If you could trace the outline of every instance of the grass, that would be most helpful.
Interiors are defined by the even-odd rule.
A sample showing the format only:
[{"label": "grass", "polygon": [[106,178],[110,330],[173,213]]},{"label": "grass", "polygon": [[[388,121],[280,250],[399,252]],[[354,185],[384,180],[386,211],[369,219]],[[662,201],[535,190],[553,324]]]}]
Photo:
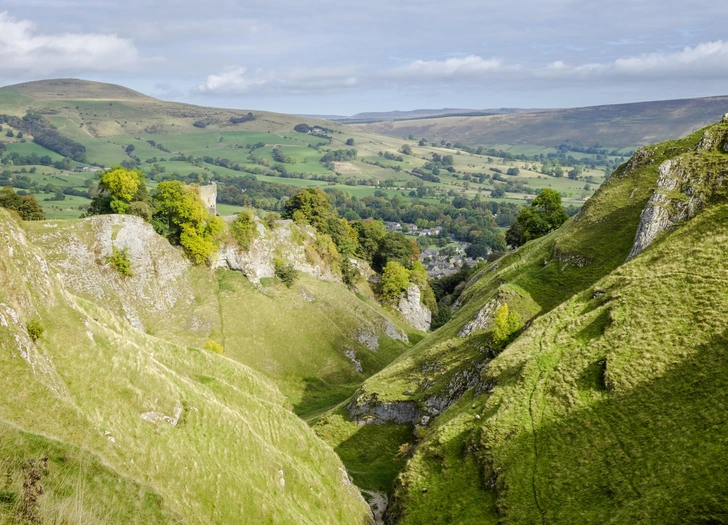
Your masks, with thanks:
[{"label": "grass", "polygon": [[[438,395],[461,361],[473,358],[465,349],[478,343],[478,333],[463,341],[455,334],[489,300],[500,296],[532,323],[521,336],[486,367],[481,381],[496,388],[477,397],[471,392],[436,419],[398,479],[395,490],[397,523],[704,523],[724,521],[728,501],[722,488],[728,480],[728,470],[718,466],[727,446],[725,421],[721,413],[728,371],[719,357],[725,347],[727,303],[721,255],[728,246],[728,237],[719,225],[728,218],[728,206],[718,196],[715,204],[624,266],[642,209],[656,181],[656,169],[664,159],[681,155],[689,160],[702,131],[681,140],[649,147],[653,158],[634,169],[618,172],[584,208],[582,213],[555,233],[531,243],[480,272],[460,299],[465,303],[453,320],[365,383],[364,390],[390,402],[403,398],[399,392],[425,382],[428,386],[415,394],[420,399]],[[707,166],[726,166],[725,154],[701,152]],[[691,184],[698,188],[714,179],[704,176],[696,163]],[[581,269],[568,263],[576,253],[590,262]],[[433,361],[441,365],[440,378],[424,372]]]},{"label": "grass", "polygon": [[[368,510],[353,487],[342,482],[341,464],[335,453],[286,407],[286,400],[269,380],[238,362],[194,347],[179,346],[133,328],[103,306],[73,295],[50,271],[44,252],[28,240],[7,213],[1,211],[3,239],[0,260],[8,260],[12,249],[14,266],[0,265],[0,347],[0,380],[13,403],[0,403],[1,449],[16,451],[2,456],[4,461],[15,462],[48,453],[50,460],[48,515],[73,516],[83,516],[83,523],[128,523],[130,515],[142,522],[171,522],[176,516],[188,523],[233,523],[244,517],[254,523],[321,523],[364,522]],[[38,316],[47,330],[34,346],[24,333],[23,321]],[[17,468],[0,502],[6,506],[17,501]],[[35,446],[13,444],[35,440]],[[8,426],[24,433],[6,431]],[[119,230],[117,243],[125,234]],[[16,315],[21,323],[11,322]]]}]

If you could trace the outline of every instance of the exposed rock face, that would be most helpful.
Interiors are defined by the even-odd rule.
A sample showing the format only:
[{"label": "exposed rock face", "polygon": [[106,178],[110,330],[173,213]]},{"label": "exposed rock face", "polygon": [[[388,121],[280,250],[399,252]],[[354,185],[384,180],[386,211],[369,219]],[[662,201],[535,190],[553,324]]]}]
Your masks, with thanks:
[{"label": "exposed rock face", "polygon": [[497,299],[493,299],[479,310],[473,320],[465,324],[458,334],[458,337],[467,337],[477,330],[483,329],[488,327],[492,324],[496,310],[501,304]]},{"label": "exposed rock face", "polygon": [[387,423],[408,424],[412,424],[419,420],[421,416],[415,401],[379,402],[376,394],[368,395],[364,393],[356,397],[351,403],[349,403],[346,407],[352,420],[362,423],[381,424]]},{"label": "exposed rock face", "polygon": [[[306,249],[315,242],[315,235],[312,229],[308,227],[300,227],[289,220],[277,221],[275,227],[271,229],[266,228],[260,220],[255,218],[257,235],[252,241],[248,250],[243,250],[234,242],[221,245],[217,258],[213,264],[212,268],[227,268],[242,272],[251,282],[259,283],[260,279],[274,277],[275,273],[274,259],[278,257],[291,264],[297,270],[325,280],[338,281],[339,279],[331,270],[324,265],[311,262],[307,256]],[[293,228],[299,229],[299,236],[297,241]]]},{"label": "exposed rock face", "polygon": [[431,321],[431,314],[430,310],[421,304],[421,294],[420,290],[415,284],[411,284],[399,302],[398,309],[403,315],[408,324],[421,331],[426,331],[430,329]]},{"label": "exposed rock face", "polygon": [[727,138],[728,131],[712,129],[704,134],[694,151],[676,158],[663,162],[658,169],[658,177],[656,189],[642,213],[632,248],[626,260],[631,260],[652,244],[661,233],[674,229],[678,224],[695,216],[712,197],[715,191],[721,186],[728,175],[728,163],[719,157],[704,153],[717,150]]},{"label": "exposed rock face", "polygon": [[383,328],[385,334],[392,339],[408,343],[409,341],[407,334],[404,331],[397,327],[389,321],[385,319]]},{"label": "exposed rock face", "polygon": [[[178,302],[192,299],[183,282],[190,264],[181,252],[157,234],[149,224],[139,217],[128,215],[100,215],[70,225],[45,224],[43,229],[32,231],[33,242],[43,247],[56,268],[61,274],[66,285],[74,292],[92,297],[102,304],[118,307],[122,316],[135,328],[145,330],[139,315],[141,310],[162,313],[168,311]],[[131,265],[132,276],[122,278],[105,262],[114,247],[127,250]],[[87,239],[89,222],[92,237]]]}]

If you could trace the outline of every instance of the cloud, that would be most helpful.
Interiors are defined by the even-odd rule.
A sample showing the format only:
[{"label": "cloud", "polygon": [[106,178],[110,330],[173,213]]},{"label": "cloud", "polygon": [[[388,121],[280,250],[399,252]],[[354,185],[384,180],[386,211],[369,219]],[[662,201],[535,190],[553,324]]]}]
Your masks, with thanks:
[{"label": "cloud", "polygon": [[628,78],[639,79],[668,78],[679,78],[686,75],[703,78],[724,77],[728,74],[728,42],[719,40],[699,44],[694,47],[686,47],[679,51],[668,53],[651,53],[632,57],[620,58],[608,63],[590,63],[571,67],[562,61],[553,62],[540,71],[536,71],[537,76],[552,77],[566,76],[590,78],[594,77],[622,79]]},{"label": "cloud", "polygon": [[127,71],[134,69],[140,62],[139,54],[132,41],[113,34],[85,33],[67,33],[51,35],[37,33],[35,24],[29,20],[16,20],[3,11],[0,15],[0,71],[45,75],[61,72],[94,72]]},{"label": "cloud", "polygon": [[501,73],[517,72],[522,68],[517,65],[506,65],[502,59],[498,58],[483,59],[481,56],[470,55],[463,58],[448,58],[444,60],[416,60],[406,65],[390,69],[384,74],[388,78],[399,81],[426,81],[455,80],[480,80]]},{"label": "cloud", "polygon": [[592,62],[573,66],[562,60],[557,60],[545,65],[529,65],[512,64],[500,58],[485,58],[475,55],[437,60],[413,60],[403,65],[389,68],[363,67],[296,68],[273,71],[261,69],[251,70],[238,66],[228,68],[221,73],[208,75],[206,81],[198,85],[191,93],[209,95],[251,95],[324,94],[383,88],[427,88],[431,86],[445,86],[449,89],[479,89],[486,86],[494,88],[500,87],[541,89],[545,86],[561,87],[576,80],[587,83],[628,85],[652,80],[679,81],[686,79],[722,79],[728,77],[728,42],[718,40],[684,48],[680,51],[647,53],[637,56],[620,58],[607,62]]},{"label": "cloud", "polygon": [[263,95],[325,93],[350,89],[358,85],[356,69],[351,67],[310,68],[295,68],[282,72],[260,69],[250,72],[245,67],[237,66],[231,66],[221,73],[208,75],[204,83],[198,85],[192,92],[200,94],[241,95]]}]

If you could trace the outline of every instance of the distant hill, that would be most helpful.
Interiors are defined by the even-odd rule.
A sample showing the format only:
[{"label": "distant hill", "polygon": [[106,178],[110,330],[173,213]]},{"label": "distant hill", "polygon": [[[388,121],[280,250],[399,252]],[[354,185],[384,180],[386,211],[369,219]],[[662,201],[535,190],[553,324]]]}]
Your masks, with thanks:
[{"label": "distant hill", "polygon": [[452,116],[484,116],[506,114],[513,114],[546,111],[542,109],[502,108],[480,109],[444,108],[442,109],[419,109],[407,111],[371,112],[358,113],[351,116],[330,116],[320,117],[330,120],[345,123],[363,123],[389,121],[410,120],[432,118],[440,118]]},{"label": "distant hill", "polygon": [[610,148],[638,146],[681,137],[719,119],[728,109],[728,96],[621,104],[484,116],[449,117],[372,123],[358,125],[359,130],[399,137],[412,135],[426,138],[430,141],[462,142],[467,145],[516,145],[523,144],[556,147],[562,144],[574,145],[578,143],[588,146],[596,144]]},{"label": "distant hill", "polygon": [[42,81],[34,81],[7,86],[3,89],[13,90],[30,97],[46,100],[79,100],[83,99],[100,100],[156,100],[151,97],[125,87],[117,85],[76,79],[53,79]]}]

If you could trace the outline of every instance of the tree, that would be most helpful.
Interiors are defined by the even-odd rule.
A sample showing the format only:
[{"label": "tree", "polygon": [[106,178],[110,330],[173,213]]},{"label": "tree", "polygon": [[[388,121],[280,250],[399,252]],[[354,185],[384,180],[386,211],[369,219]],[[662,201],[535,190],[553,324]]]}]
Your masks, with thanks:
[{"label": "tree", "polygon": [[371,219],[367,219],[363,221],[355,221],[351,223],[352,228],[357,232],[358,240],[358,245],[356,255],[365,260],[371,263],[374,257],[379,250],[380,243],[387,234],[384,224],[380,221]]},{"label": "tree", "polygon": [[147,201],[147,192],[145,182],[145,174],[138,169],[129,169],[118,166],[99,174],[98,195],[92,201],[86,214],[87,216],[112,213],[129,214],[133,211],[130,205],[131,201]]},{"label": "tree", "polygon": [[179,181],[164,181],[159,184],[152,198],[154,206],[154,212],[152,223],[156,231],[167,238],[171,243],[181,245],[187,254],[196,264],[200,264],[207,260],[216,248],[218,237],[222,230],[223,220],[209,213],[199,194],[199,189],[191,186],[187,186]]},{"label": "tree", "polygon": [[355,142],[353,138],[348,138],[346,141],[346,145],[349,146],[353,146]]},{"label": "tree", "polygon": [[514,311],[510,311],[507,303],[498,307],[494,316],[491,332],[491,337],[494,345],[501,348],[504,347],[523,326],[522,320],[519,314]]},{"label": "tree", "polygon": [[311,225],[318,230],[326,233],[329,220],[336,217],[336,212],[328,199],[326,193],[317,188],[306,188],[301,190],[294,195],[286,202],[285,207],[284,218],[292,219],[297,222],[305,222]]},{"label": "tree", "polygon": [[410,266],[415,258],[415,253],[412,244],[408,238],[401,233],[387,233],[381,241],[379,248],[372,261],[372,266],[375,271],[381,272],[389,262],[394,261],[405,267]]},{"label": "tree", "polygon": [[129,144],[125,149],[126,153],[130,155],[134,150],[135,148],[133,144]]},{"label": "tree", "polygon": [[44,213],[42,207],[33,195],[27,195],[21,196],[16,193],[12,187],[8,186],[0,190],[0,207],[15,211],[19,214],[22,220],[44,220]]},{"label": "tree", "polygon": [[395,261],[390,261],[385,266],[382,273],[381,284],[381,296],[384,303],[395,305],[402,293],[408,289],[410,282],[410,271],[406,269],[403,265]]},{"label": "tree", "polygon": [[410,145],[406,144],[404,144],[400,149],[399,151],[404,154],[407,155],[412,155],[413,150],[412,149]]},{"label": "tree", "polygon": [[544,188],[533,201],[530,207],[522,209],[516,220],[523,229],[519,240],[519,244],[524,244],[529,241],[542,236],[558,228],[568,219],[568,215],[561,205],[561,197],[558,192],[552,189]]}]

